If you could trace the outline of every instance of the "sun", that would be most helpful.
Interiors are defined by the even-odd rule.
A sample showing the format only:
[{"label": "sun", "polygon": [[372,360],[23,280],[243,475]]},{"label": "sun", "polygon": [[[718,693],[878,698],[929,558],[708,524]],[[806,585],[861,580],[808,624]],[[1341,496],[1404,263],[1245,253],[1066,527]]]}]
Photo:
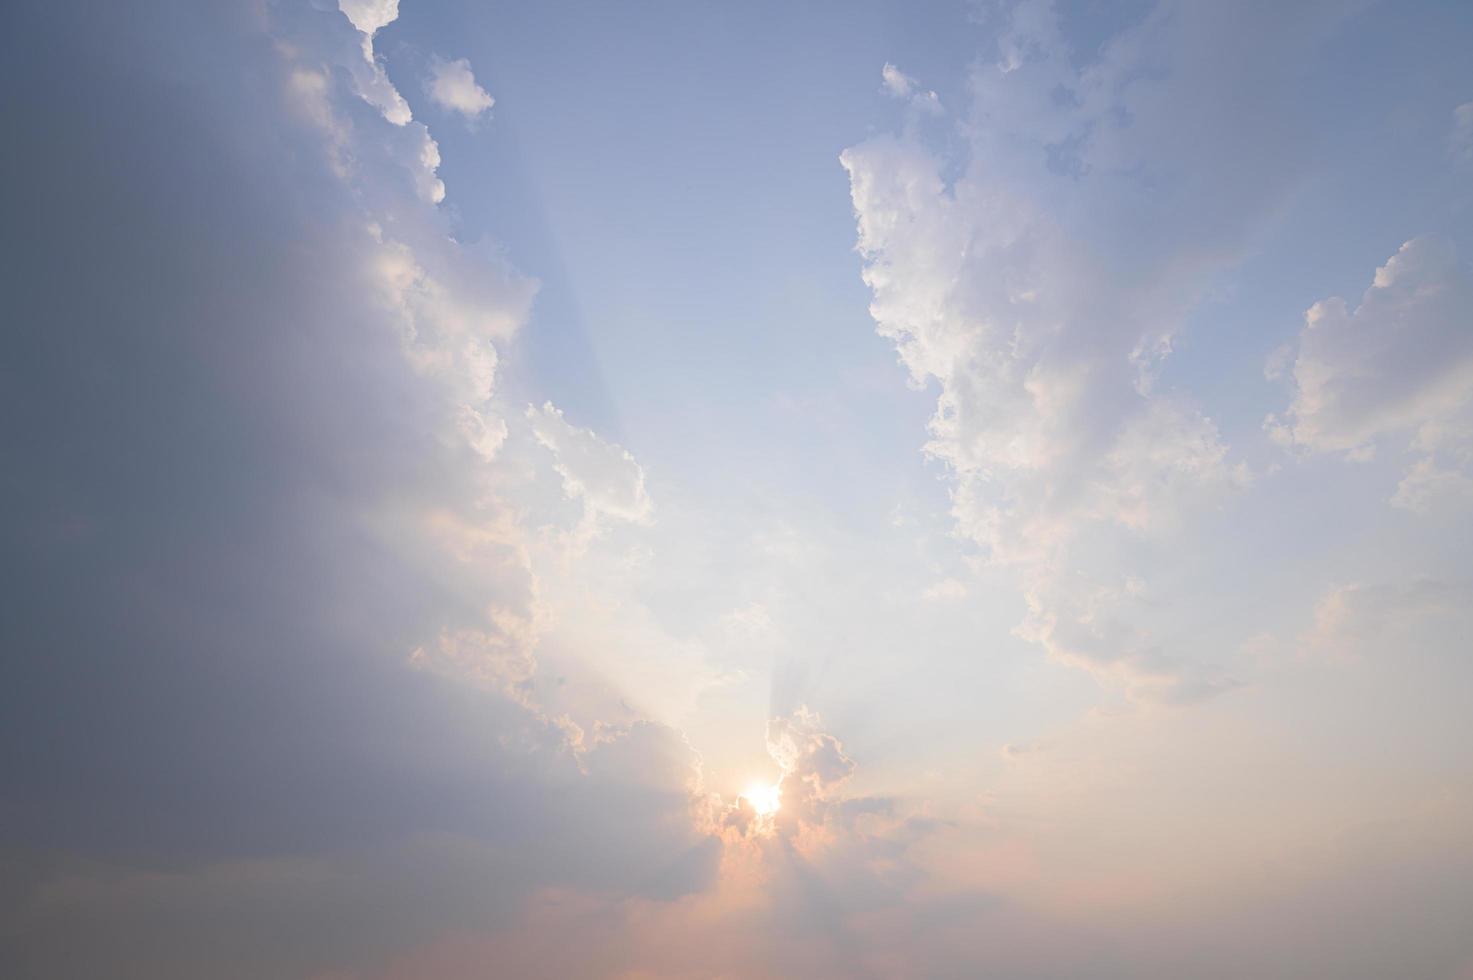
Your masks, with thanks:
[{"label": "sun", "polygon": [[755,810],[757,816],[768,816],[777,812],[780,807],[780,792],[778,784],[751,783],[740,796]]}]

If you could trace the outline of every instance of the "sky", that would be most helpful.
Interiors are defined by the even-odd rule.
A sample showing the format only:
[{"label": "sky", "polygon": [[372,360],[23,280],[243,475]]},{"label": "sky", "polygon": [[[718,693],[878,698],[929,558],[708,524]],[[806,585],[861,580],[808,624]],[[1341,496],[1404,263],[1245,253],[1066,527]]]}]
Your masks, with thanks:
[{"label": "sky", "polygon": [[107,4],[54,0],[10,9],[3,55],[3,353],[0,357],[0,974],[18,978],[998,978],[1473,978],[1473,30],[1473,6],[1451,2],[1124,2],[485,3],[468,0],[264,0]]}]

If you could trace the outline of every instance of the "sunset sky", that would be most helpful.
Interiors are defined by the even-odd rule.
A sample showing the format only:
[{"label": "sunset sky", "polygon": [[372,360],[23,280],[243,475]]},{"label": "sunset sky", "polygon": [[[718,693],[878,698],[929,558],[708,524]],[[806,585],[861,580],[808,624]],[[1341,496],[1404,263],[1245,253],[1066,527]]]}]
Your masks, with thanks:
[{"label": "sunset sky", "polygon": [[23,1],[7,10],[3,56],[3,352],[0,356],[0,975],[19,980],[477,980],[481,978],[995,978],[999,980],[1473,980],[1473,5],[1452,0],[615,2],[464,0]]}]

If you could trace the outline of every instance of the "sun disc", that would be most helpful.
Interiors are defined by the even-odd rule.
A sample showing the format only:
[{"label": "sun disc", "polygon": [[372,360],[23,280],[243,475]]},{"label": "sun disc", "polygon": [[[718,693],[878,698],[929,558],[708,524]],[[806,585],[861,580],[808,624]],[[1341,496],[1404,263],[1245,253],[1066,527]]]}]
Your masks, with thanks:
[{"label": "sun disc", "polygon": [[749,785],[741,795],[759,816],[766,816],[774,813],[780,808],[780,795],[778,786],[756,783]]}]

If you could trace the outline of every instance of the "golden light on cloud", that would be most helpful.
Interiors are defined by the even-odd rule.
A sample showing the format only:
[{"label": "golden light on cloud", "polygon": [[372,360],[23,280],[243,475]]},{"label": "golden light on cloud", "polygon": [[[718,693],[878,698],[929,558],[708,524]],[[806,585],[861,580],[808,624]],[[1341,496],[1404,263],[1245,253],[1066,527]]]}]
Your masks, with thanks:
[{"label": "golden light on cloud", "polygon": [[766,816],[776,813],[780,807],[780,790],[777,784],[768,785],[754,782],[745,789],[741,796],[754,810],[758,816]]}]

